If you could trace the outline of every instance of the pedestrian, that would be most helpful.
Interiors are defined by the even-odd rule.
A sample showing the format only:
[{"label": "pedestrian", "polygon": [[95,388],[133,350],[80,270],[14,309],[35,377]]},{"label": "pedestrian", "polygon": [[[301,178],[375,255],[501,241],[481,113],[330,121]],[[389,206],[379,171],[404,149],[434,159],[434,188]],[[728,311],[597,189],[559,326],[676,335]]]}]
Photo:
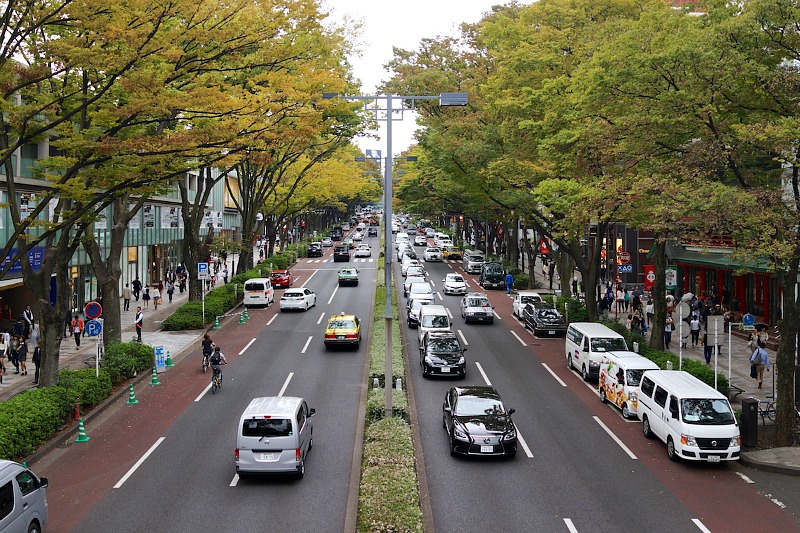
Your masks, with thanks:
[{"label": "pedestrian", "polygon": [[126,283],[123,289],[122,294],[124,306],[124,311],[129,311],[131,296],[131,290],[128,283]]},{"label": "pedestrian", "polygon": [[228,284],[228,280],[229,272],[228,267],[226,263],[225,265],[222,272],[224,284]]},{"label": "pedestrian", "polygon": [[71,325],[72,317],[72,309],[67,309],[64,320],[64,330],[65,332],[64,337],[68,337],[72,335]]},{"label": "pedestrian", "polygon": [[157,288],[159,292],[159,294],[163,293],[164,289],[164,286],[163,281],[159,281]]},{"label": "pedestrian", "polygon": [[577,276],[575,276],[572,281],[571,285],[573,296],[577,296],[578,292],[578,281]]},{"label": "pedestrian", "polygon": [[13,337],[14,336],[18,336],[23,335],[24,330],[23,319],[21,314],[20,318],[19,316],[13,325],[12,332]]},{"label": "pedestrian", "polygon": [[4,334],[0,334],[0,384],[2,384],[2,377],[5,370],[4,363],[8,347],[7,347]]},{"label": "pedestrian", "polygon": [[144,292],[142,296],[144,307],[146,310],[149,306],[149,302],[151,299],[150,291],[149,287],[144,287]]},{"label": "pedestrian", "polygon": [[[153,309],[158,309],[158,304],[162,303],[161,302],[161,291],[162,290],[157,287],[153,290],[153,295],[150,297],[153,298]],[[160,282],[159,285],[161,285]]]},{"label": "pedestrian", "polygon": [[22,375],[27,375],[27,362],[28,348],[25,337],[21,335],[18,339],[19,339],[19,345],[17,351],[17,359],[19,366],[20,370],[18,373]]},{"label": "pedestrian", "polygon": [[166,289],[168,296],[169,302],[172,303],[175,285],[173,280],[169,280],[166,285]]},{"label": "pedestrian", "polygon": [[624,307],[625,312],[628,312],[630,305],[630,294],[627,288],[625,288],[623,293]]},{"label": "pedestrian", "polygon": [[664,330],[664,341],[665,349],[670,350],[670,345],[672,333],[674,326],[674,322],[671,316],[667,314]]},{"label": "pedestrian", "polygon": [[135,319],[135,326],[137,337],[138,342],[141,342],[141,337],[144,317],[143,312],[141,307],[137,307]]},{"label": "pedestrian", "polygon": [[632,311],[635,312],[641,312],[641,296],[635,292],[634,292],[632,300]]},{"label": "pedestrian", "polygon": [[34,326],[31,337],[33,351],[32,360],[35,366],[34,384],[38,384],[40,372],[41,357],[40,338],[40,332],[39,325],[37,322]]},{"label": "pedestrian", "polygon": [[140,295],[140,293],[142,289],[142,284],[138,277],[138,275],[132,283],[132,291],[136,301],[139,301]]},{"label": "pedestrian", "polygon": [[654,304],[652,298],[651,298],[645,307],[646,322],[648,327],[652,327],[652,323],[654,316]]},{"label": "pedestrian", "polygon": [[186,289],[186,284],[187,276],[186,272],[182,272],[179,278],[179,288],[181,295]]},{"label": "pedestrian", "polygon": [[689,326],[690,324],[690,331],[691,337],[692,347],[696,347],[699,343],[700,324],[700,320],[695,316],[693,316],[690,321]]},{"label": "pedestrian", "polygon": [[713,336],[709,335],[708,331],[706,331],[703,336],[704,353],[704,357],[706,364],[710,364],[713,353]]},{"label": "pedestrian", "polygon": [[628,314],[626,319],[625,324],[626,329],[631,330],[632,328],[633,316],[632,314]]},{"label": "pedestrian", "polygon": [[80,349],[80,339],[82,334],[84,330],[84,323],[82,319],[78,314],[75,314],[71,323],[71,330],[74,335],[76,345],[76,349]]},{"label": "pedestrian", "polygon": [[616,308],[618,313],[621,310],[625,311],[624,298],[624,293],[622,289],[618,286],[617,288],[616,295]]},{"label": "pedestrian", "polygon": [[506,274],[505,279],[505,283],[507,291],[507,294],[510,294],[513,287],[514,282],[514,278],[510,271]]},{"label": "pedestrian", "polygon": [[18,358],[19,340],[20,336],[16,335],[11,335],[11,340],[9,350],[10,355],[9,359],[11,363],[15,368],[15,374],[19,374],[19,366],[17,358]]},{"label": "pedestrian", "polygon": [[31,332],[34,322],[34,315],[30,305],[26,305],[26,308],[23,313],[23,317],[24,321],[23,326],[23,334],[27,340],[30,336]]},{"label": "pedestrian", "polygon": [[769,372],[770,366],[768,355],[765,349],[766,347],[766,342],[759,342],[756,349],[750,359],[752,365],[756,366],[756,378],[758,382],[758,388],[762,389],[763,375],[765,369]]}]

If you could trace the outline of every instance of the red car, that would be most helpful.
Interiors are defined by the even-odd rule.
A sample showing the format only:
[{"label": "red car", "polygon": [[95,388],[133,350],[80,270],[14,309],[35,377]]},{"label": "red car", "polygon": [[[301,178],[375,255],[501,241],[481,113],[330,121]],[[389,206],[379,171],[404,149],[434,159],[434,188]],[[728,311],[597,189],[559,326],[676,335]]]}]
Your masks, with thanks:
[{"label": "red car", "polygon": [[284,269],[274,270],[271,275],[271,283],[274,288],[289,288],[292,284],[292,275],[288,270]]}]

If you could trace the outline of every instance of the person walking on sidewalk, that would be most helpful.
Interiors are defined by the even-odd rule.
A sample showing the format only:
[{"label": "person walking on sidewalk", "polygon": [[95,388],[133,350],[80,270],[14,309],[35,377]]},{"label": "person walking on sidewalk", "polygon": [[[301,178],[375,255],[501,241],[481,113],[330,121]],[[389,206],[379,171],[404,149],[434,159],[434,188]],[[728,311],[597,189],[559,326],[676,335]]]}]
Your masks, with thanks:
[{"label": "person walking on sidewalk", "polygon": [[76,349],[80,349],[80,339],[84,329],[84,323],[78,314],[75,314],[71,323],[71,330],[74,336],[76,345]]},{"label": "person walking on sidewalk", "polygon": [[19,336],[19,346],[17,352],[17,358],[20,369],[19,373],[22,375],[27,375],[27,363],[28,347],[24,336]]},{"label": "person walking on sidewalk", "polygon": [[699,317],[693,316],[690,321],[690,328],[692,347],[696,347],[699,343],[700,323]]},{"label": "person walking on sidewalk", "polygon": [[31,332],[34,322],[34,315],[30,305],[26,305],[26,308],[23,312],[23,317],[24,321],[23,326],[23,334],[26,339],[30,338]]},{"label": "person walking on sidewalk", "polygon": [[664,330],[664,341],[665,349],[668,350],[670,349],[670,345],[673,328],[674,322],[671,315],[667,315]]},{"label": "person walking on sidewalk", "polygon": [[224,265],[222,273],[224,284],[227,284],[228,282],[229,272],[227,264]]},{"label": "person walking on sidewalk", "polygon": [[769,371],[770,366],[768,354],[765,349],[766,345],[764,342],[759,342],[757,347],[750,359],[751,364],[755,366],[757,374],[756,378],[758,382],[758,389],[762,388],[764,370]]},{"label": "person walking on sidewalk", "polygon": [[151,299],[150,291],[149,287],[144,287],[144,292],[142,296],[143,305],[146,310],[149,306],[149,302]]},{"label": "person walking on sidewalk", "polygon": [[141,337],[144,317],[143,312],[141,307],[137,307],[135,319],[135,328],[138,342],[141,342]]},{"label": "person walking on sidewalk", "polygon": [[41,357],[41,352],[39,343],[40,341],[40,331],[39,324],[35,322],[31,337],[33,353],[32,356],[32,360],[35,366],[34,384],[38,384],[40,371]]},{"label": "person walking on sidewalk", "polygon": [[128,283],[126,283],[122,291],[122,294],[124,306],[123,311],[129,311],[131,296],[131,290]]},{"label": "person walking on sidewalk", "polygon": [[132,291],[136,301],[139,301],[140,295],[140,293],[142,289],[142,284],[138,277],[138,275],[132,283]]},{"label": "person walking on sidewalk", "polygon": [[168,295],[169,303],[172,303],[173,293],[174,295],[175,284],[173,280],[168,280],[166,286],[166,291]]},{"label": "person walking on sidewalk", "polygon": [[161,292],[159,288],[155,287],[153,291],[152,298],[152,300],[154,304],[154,309],[157,310],[159,304],[161,299]]},{"label": "person walking on sidewalk", "polygon": [[0,385],[3,381],[3,374],[5,370],[4,364],[4,360],[7,351],[7,347],[4,334],[0,333]]}]

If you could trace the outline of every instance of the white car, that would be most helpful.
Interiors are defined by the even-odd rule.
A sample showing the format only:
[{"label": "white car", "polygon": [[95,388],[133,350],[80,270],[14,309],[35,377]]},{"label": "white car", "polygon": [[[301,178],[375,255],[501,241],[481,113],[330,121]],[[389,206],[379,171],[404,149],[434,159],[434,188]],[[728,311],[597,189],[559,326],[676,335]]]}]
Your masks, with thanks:
[{"label": "white car", "polygon": [[434,301],[434,296],[432,288],[428,282],[422,282],[418,283],[411,283],[408,290],[408,295],[409,301],[413,299],[423,299],[427,300]]},{"label": "white car", "polygon": [[433,238],[435,235],[436,231],[432,228],[426,228],[425,232],[425,236],[428,238]]},{"label": "white car", "polygon": [[461,305],[461,315],[464,319],[465,323],[474,322],[482,322],[490,324],[494,323],[494,316],[493,307],[485,293],[469,293],[462,298]]},{"label": "white car", "polygon": [[407,276],[407,272],[409,267],[414,266],[421,266],[421,263],[416,259],[412,259],[407,256],[405,256],[402,263],[401,268],[401,272],[404,277]]},{"label": "white car", "polygon": [[342,224],[342,229],[345,231],[349,231],[351,228],[350,224],[346,222]]},{"label": "white car", "polygon": [[522,319],[522,311],[527,303],[538,303],[544,301],[539,293],[532,291],[518,291],[514,296],[512,303],[512,314]]},{"label": "white car", "polygon": [[331,238],[329,237],[324,237],[321,242],[322,246],[325,247],[331,247],[333,246],[333,242]]},{"label": "white car", "polygon": [[443,294],[465,295],[467,292],[467,285],[462,275],[455,273],[450,273],[442,280],[443,284]]},{"label": "white car", "polygon": [[423,257],[424,261],[428,262],[429,261],[442,261],[442,254],[441,249],[433,247],[428,247],[425,251]]},{"label": "white car", "polygon": [[363,239],[363,234],[359,231],[355,231],[352,237],[352,239],[355,241],[362,241]]},{"label": "white car", "polygon": [[354,253],[354,257],[371,257],[371,248],[369,244],[359,244],[355,249]]},{"label": "white car", "polygon": [[414,245],[417,246],[427,246],[427,239],[426,237],[421,235],[417,235],[414,239]]},{"label": "white car", "polygon": [[409,289],[412,283],[424,283],[427,281],[424,276],[416,276],[408,275],[404,281],[404,297],[408,296]]},{"label": "white car", "polygon": [[419,276],[425,278],[427,275],[427,273],[422,265],[417,266],[409,266],[406,272],[406,277],[413,276]]},{"label": "white car", "polygon": [[396,236],[395,241],[395,249],[397,250],[400,246],[404,244],[405,245],[410,246],[410,240],[407,234],[401,233]]},{"label": "white car", "polygon": [[316,296],[314,292],[306,288],[287,288],[283,293],[280,299],[279,308],[281,311],[288,310],[303,310],[305,311],[316,305]]}]

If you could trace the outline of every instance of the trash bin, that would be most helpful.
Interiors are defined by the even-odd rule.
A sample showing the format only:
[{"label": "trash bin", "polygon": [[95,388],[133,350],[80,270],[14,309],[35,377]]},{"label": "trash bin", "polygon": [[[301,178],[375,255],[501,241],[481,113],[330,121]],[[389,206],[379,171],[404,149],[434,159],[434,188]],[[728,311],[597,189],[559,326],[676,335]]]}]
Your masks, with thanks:
[{"label": "trash bin", "polygon": [[740,419],[740,432],[742,445],[754,448],[757,444],[758,422],[758,400],[753,398],[746,398],[742,400],[742,411]]}]

